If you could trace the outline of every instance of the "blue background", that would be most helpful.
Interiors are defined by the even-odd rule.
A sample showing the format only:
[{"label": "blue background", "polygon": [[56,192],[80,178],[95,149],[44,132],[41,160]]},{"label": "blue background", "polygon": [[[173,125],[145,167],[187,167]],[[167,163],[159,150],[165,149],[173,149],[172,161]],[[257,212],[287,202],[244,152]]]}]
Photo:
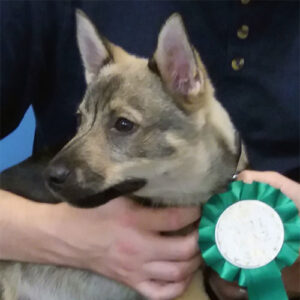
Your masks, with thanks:
[{"label": "blue background", "polygon": [[33,146],[34,134],[36,125],[33,110],[31,105],[24,116],[22,121],[18,127],[10,134],[2,140],[0,142],[0,172],[5,169],[18,163],[31,156]]}]

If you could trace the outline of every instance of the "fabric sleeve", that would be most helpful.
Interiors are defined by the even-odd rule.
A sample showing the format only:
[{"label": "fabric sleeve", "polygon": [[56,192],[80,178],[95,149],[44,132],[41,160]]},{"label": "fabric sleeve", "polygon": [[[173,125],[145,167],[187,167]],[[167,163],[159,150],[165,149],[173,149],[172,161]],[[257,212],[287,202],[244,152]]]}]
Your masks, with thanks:
[{"label": "fabric sleeve", "polygon": [[27,109],[31,103],[32,97],[29,84],[32,78],[31,70],[35,55],[33,45],[32,27],[31,18],[31,7],[29,3],[25,1],[7,1],[1,3],[1,66],[0,70],[1,74],[1,84],[0,89],[1,93],[0,104],[0,140],[14,130],[18,125]]}]

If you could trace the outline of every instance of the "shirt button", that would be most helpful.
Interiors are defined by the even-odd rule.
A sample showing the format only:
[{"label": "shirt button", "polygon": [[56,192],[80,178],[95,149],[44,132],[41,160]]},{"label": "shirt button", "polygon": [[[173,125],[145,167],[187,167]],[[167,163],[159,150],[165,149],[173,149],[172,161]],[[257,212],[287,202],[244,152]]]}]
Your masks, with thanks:
[{"label": "shirt button", "polygon": [[243,25],[238,29],[237,34],[238,38],[242,39],[246,39],[248,37],[249,31],[249,26],[245,25]]},{"label": "shirt button", "polygon": [[231,63],[232,69],[236,71],[237,71],[243,68],[245,62],[244,58],[234,58]]},{"label": "shirt button", "polygon": [[241,0],[241,3],[245,5],[249,3],[251,0]]}]

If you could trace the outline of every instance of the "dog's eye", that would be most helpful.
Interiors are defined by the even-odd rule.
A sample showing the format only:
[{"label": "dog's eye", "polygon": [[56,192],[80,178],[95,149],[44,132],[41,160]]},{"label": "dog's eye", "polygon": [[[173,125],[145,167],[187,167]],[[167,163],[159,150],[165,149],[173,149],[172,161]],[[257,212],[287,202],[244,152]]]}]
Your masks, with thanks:
[{"label": "dog's eye", "polygon": [[114,126],[115,129],[121,132],[129,132],[133,130],[135,126],[135,124],[131,121],[125,118],[118,118]]}]

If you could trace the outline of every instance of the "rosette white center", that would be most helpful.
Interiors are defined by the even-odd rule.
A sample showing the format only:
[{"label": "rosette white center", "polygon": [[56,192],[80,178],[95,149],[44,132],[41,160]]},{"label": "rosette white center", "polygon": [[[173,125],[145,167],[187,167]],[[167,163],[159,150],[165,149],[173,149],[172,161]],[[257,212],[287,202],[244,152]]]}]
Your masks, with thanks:
[{"label": "rosette white center", "polygon": [[215,235],[216,243],[219,250],[223,257],[232,264],[243,269],[258,268],[267,264],[273,260],[278,254],[284,242],[284,229],[282,221],[277,212],[271,207],[263,202],[256,200],[244,200],[235,203],[226,209],[219,218],[216,226]]}]

